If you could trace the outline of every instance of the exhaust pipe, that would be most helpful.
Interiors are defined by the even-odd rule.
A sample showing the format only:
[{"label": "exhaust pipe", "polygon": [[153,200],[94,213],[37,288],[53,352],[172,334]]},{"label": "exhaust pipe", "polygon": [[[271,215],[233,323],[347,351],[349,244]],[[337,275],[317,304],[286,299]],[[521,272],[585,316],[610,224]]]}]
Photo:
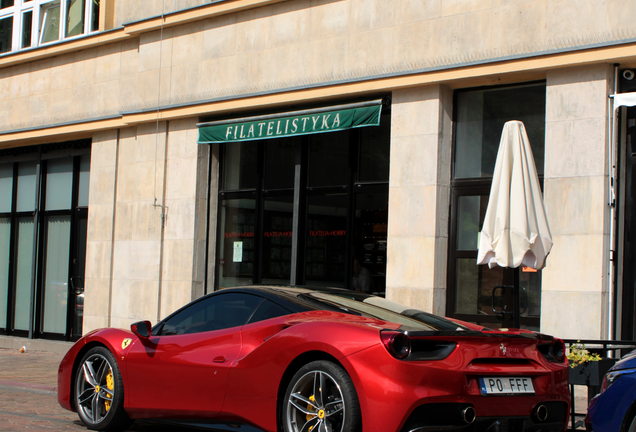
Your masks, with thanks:
[{"label": "exhaust pipe", "polygon": [[535,410],[535,416],[539,422],[543,422],[547,420],[549,412],[546,406],[544,405],[539,405]]},{"label": "exhaust pipe", "polygon": [[471,406],[468,407],[461,411],[461,415],[464,422],[468,425],[472,424],[475,420],[476,416],[475,409]]}]

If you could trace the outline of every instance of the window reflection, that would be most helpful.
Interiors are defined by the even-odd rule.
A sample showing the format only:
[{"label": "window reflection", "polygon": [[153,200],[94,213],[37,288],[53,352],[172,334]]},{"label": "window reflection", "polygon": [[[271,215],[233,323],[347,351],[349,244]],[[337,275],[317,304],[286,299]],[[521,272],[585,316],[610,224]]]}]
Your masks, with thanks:
[{"label": "window reflection", "polygon": [[43,16],[41,30],[41,35],[40,42],[45,43],[55,41],[59,39],[60,15],[60,2],[58,1],[42,6],[41,16]]},{"label": "window reflection", "polygon": [[310,135],[309,160],[309,186],[313,187],[322,186],[346,185],[349,181],[349,131],[328,133],[328,139],[325,139],[324,134]]},{"label": "window reflection", "polygon": [[345,287],[345,265],[347,222],[347,194],[334,194],[330,195],[309,197],[307,209],[308,217],[306,237],[306,251],[305,266],[307,285]]},{"label": "window reflection", "polygon": [[458,213],[457,218],[458,222],[457,231],[457,250],[474,250],[478,249],[478,238],[485,215],[488,202],[488,196],[461,196],[458,200]]},{"label": "window reflection", "polygon": [[66,37],[70,37],[80,35],[84,33],[84,16],[85,0],[66,0]]},{"label": "window reflection", "polygon": [[[370,272],[371,280],[368,292],[380,295],[384,295],[386,287],[387,234],[388,228],[388,192],[383,192],[356,194],[354,217],[354,246],[353,257],[358,260],[360,266]],[[355,266],[353,270],[354,278],[357,277]],[[367,291],[365,287],[361,287],[361,291]]]},{"label": "window reflection", "polygon": [[546,90],[545,84],[531,85],[503,88],[462,92],[457,93],[457,111],[454,178],[471,178],[492,177],[504,122],[511,120],[519,120],[524,123],[531,145],[539,176],[543,174],[545,127],[545,112]]},{"label": "window reflection", "polygon": [[255,200],[251,199],[237,199],[222,201],[220,225],[223,227],[222,238],[220,243],[221,249],[219,254],[220,258],[220,287],[228,287],[241,285],[252,284],[254,271],[255,239],[254,240],[256,219],[255,210]]},{"label": "window reflection", "polygon": [[8,17],[6,18],[0,19],[0,53],[9,52],[12,48],[13,17]]},{"label": "window reflection", "polygon": [[13,184],[13,168],[12,164],[2,164],[0,167],[0,213],[11,212],[12,208]]},{"label": "window reflection", "polygon": [[264,206],[262,247],[263,249],[263,271],[262,282],[266,284],[286,283],[290,283],[291,267],[292,242],[293,202],[293,197],[282,197],[280,198],[269,198],[265,200]]},{"label": "window reflection", "polygon": [[240,143],[233,143],[225,147],[224,167],[224,175],[223,190],[230,190],[251,189],[256,187],[257,183],[257,170],[258,148],[256,142],[242,142]]},{"label": "window reflection", "polygon": [[33,11],[32,10],[24,12],[22,16],[22,35],[21,48],[27,48],[31,46],[32,32]]}]

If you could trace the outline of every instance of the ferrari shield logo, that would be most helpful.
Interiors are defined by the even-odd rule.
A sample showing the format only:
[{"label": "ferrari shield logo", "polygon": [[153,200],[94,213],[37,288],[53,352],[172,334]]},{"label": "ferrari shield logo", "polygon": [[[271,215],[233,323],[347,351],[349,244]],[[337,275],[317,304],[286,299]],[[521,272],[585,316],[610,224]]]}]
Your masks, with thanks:
[{"label": "ferrari shield logo", "polygon": [[129,338],[125,338],[122,342],[122,349],[124,349],[128,347],[131,342],[131,339]]}]

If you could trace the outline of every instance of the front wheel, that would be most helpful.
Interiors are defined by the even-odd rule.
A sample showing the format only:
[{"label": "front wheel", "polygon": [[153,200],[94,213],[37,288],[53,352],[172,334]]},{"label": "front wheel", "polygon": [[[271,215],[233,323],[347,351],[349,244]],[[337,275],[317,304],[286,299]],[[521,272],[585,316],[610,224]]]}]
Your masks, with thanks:
[{"label": "front wheel", "polygon": [[627,432],[636,432],[636,416],[635,414],[628,429],[627,428]]},{"label": "front wheel", "polygon": [[359,402],[353,383],[345,370],[341,367],[329,361],[314,361],[302,367],[294,376],[288,386],[285,396],[282,416],[283,432],[358,432],[361,428],[361,418]]},{"label": "front wheel", "polygon": [[74,390],[75,404],[80,419],[88,429],[97,430],[121,430],[133,423],[123,409],[124,397],[124,392],[122,379],[118,366],[112,353],[104,347],[95,347],[88,351],[84,356],[76,373],[76,382]]}]

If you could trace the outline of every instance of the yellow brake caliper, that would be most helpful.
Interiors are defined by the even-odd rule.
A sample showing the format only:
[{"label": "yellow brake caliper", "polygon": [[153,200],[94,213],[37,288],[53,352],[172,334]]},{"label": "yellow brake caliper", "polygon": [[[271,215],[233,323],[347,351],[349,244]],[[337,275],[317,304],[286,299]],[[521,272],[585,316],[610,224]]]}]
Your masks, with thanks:
[{"label": "yellow brake caliper", "polygon": [[[306,415],[306,420],[309,421],[315,418],[316,416],[322,419],[324,418],[326,414],[324,410],[320,409],[319,411],[315,413],[316,414],[312,413]],[[315,401],[315,397],[316,396],[312,395],[308,398],[313,404]],[[315,411],[311,404],[308,404],[307,408],[311,411]],[[311,432],[314,426],[310,426],[307,432]]]},{"label": "yellow brake caliper", "polygon": [[[106,379],[106,387],[112,392],[114,388],[114,382],[113,378],[112,371],[110,371],[107,376]],[[109,411],[112,402],[107,400],[104,403],[106,411]],[[109,393],[105,396],[110,399],[110,397]]]},{"label": "yellow brake caliper", "polygon": [[[306,416],[306,420],[309,421],[316,417],[316,414],[307,414]],[[315,398],[312,394],[309,398],[309,399],[312,403],[315,402]],[[314,409],[311,404],[308,404],[307,408],[311,411],[314,411]],[[310,426],[308,430],[308,432],[312,432],[311,431],[313,428],[313,426]]]}]

